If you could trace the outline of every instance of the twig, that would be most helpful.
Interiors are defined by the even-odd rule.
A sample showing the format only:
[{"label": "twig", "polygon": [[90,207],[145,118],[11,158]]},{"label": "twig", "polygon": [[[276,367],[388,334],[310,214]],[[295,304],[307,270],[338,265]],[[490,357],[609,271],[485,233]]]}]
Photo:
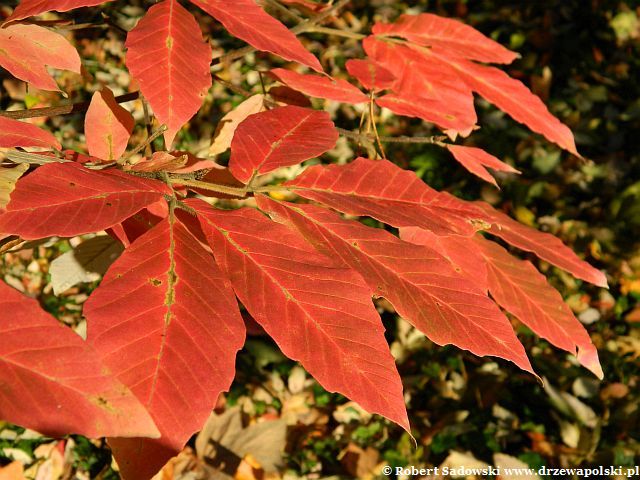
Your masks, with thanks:
[{"label": "twig", "polygon": [[[80,102],[67,105],[12,111],[0,111],[0,116],[3,116],[14,119],[21,119],[65,115],[84,112],[89,108],[90,102]],[[140,94],[139,92],[132,92],[116,97],[115,99],[117,103],[123,103],[135,100],[139,98]]]},{"label": "twig", "polygon": [[[419,144],[442,144],[448,137],[440,135],[439,136],[421,137],[398,136],[400,137],[380,136],[379,141],[386,143],[396,143]],[[374,135],[364,134],[336,127],[339,133],[344,136],[353,140],[366,140],[370,142],[376,142],[376,138]]]},{"label": "twig", "polygon": [[170,176],[168,181],[172,184],[177,185],[182,185],[225,194],[242,198],[246,197],[247,193],[244,188],[233,187],[195,180],[190,180],[188,179]]},{"label": "twig", "polygon": [[[153,131],[151,119],[150,117],[148,105],[146,100],[143,96],[142,100],[143,112],[146,132],[148,138],[153,135]],[[149,157],[153,154],[153,150],[151,146],[151,143],[147,143],[145,150],[145,155]]]},{"label": "twig", "polygon": [[296,187],[294,186],[274,185],[276,186],[269,186],[253,188],[251,191],[254,193],[265,193],[285,191],[289,191],[296,190]]},{"label": "twig", "polygon": [[273,8],[278,11],[289,17],[297,22],[301,22],[305,20],[300,16],[286,7],[276,0],[266,0],[266,3]]},{"label": "twig", "polygon": [[212,72],[212,77],[227,88],[240,95],[244,97],[249,97],[253,95],[253,93],[229,82],[229,81],[225,80],[216,74]]},{"label": "twig", "polygon": [[58,30],[65,30],[69,31],[73,30],[92,29],[105,29],[110,26],[103,24],[85,23],[75,24],[71,22],[64,20],[54,20],[50,21],[34,20],[25,20],[20,21],[25,23],[51,28]]},{"label": "twig", "polygon": [[348,4],[351,0],[341,0],[329,8],[323,11],[317,15],[293,28],[292,32],[296,34],[302,33],[308,31],[309,28],[313,27],[318,24],[322,23],[336,12],[341,9]]},{"label": "twig", "polygon": [[370,121],[376,141],[382,158],[387,158],[379,135],[375,119],[374,95],[374,91],[372,89],[371,92],[369,102],[369,117]]},{"label": "twig", "polygon": [[154,132],[142,143],[136,147],[131,151],[121,158],[118,162],[120,164],[124,164],[134,155],[138,153],[144,149],[149,145],[157,138],[165,132],[169,128],[163,124]]},{"label": "twig", "polygon": [[305,33],[319,33],[336,36],[339,36],[356,40],[363,40],[367,35],[347,30],[343,30],[318,26],[313,26],[305,30]]}]

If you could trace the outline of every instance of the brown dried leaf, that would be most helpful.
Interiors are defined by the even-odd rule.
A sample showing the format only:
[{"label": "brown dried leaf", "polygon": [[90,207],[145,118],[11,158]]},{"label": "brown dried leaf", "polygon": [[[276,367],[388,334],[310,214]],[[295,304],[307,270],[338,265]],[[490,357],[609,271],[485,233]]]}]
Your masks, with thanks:
[{"label": "brown dried leaf", "polygon": [[224,116],[217,125],[209,152],[210,156],[218,155],[224,152],[230,148],[235,131],[239,124],[249,116],[266,110],[264,102],[265,98],[261,93],[250,97]]},{"label": "brown dried leaf", "polygon": [[0,210],[5,209],[10,199],[10,194],[14,189],[17,181],[28,169],[30,165],[23,163],[11,168],[0,168]]}]

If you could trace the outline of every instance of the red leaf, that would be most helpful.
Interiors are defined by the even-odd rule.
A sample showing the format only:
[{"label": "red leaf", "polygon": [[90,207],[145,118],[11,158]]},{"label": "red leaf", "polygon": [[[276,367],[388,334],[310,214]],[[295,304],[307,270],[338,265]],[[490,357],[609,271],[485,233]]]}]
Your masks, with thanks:
[{"label": "red leaf", "polygon": [[412,98],[406,95],[387,94],[376,99],[376,103],[381,107],[389,109],[395,114],[419,118],[428,122],[433,123],[444,130],[453,132],[452,138],[455,138],[455,134],[466,136],[471,133],[473,126],[466,120],[461,117],[447,112],[450,111],[450,105],[439,100],[420,98],[418,97]]},{"label": "red leaf", "polygon": [[317,13],[327,8],[330,5],[315,2],[310,0],[282,0],[282,3],[296,7],[308,10],[308,11]]},{"label": "red leaf", "polygon": [[358,79],[361,84],[367,89],[377,91],[384,90],[391,87],[396,80],[395,76],[386,69],[369,60],[350,59],[346,62],[345,67],[350,75]]},{"label": "red leaf", "polygon": [[5,23],[13,21],[19,20],[51,11],[65,12],[80,7],[93,6],[112,1],[113,0],[22,0]]},{"label": "red leaf", "polygon": [[310,67],[318,72],[322,72],[322,68],[316,57],[307,50],[287,27],[269,15],[252,0],[191,0],[191,2],[199,7],[223,24],[226,29],[234,36],[243,40],[258,50],[270,52],[288,60],[294,61]]},{"label": "red leaf", "polygon": [[313,97],[333,100],[344,103],[353,104],[365,103],[369,101],[368,97],[357,88],[345,80],[339,79],[334,79],[328,76],[310,75],[301,74],[293,71],[280,68],[269,71],[269,75],[284,84],[294,89]]},{"label": "red leaf", "polygon": [[19,180],[9,202],[6,213],[0,215],[0,233],[10,233],[18,235],[25,239],[38,239],[50,236],[59,236],[70,237],[102,230],[113,226],[145,207],[163,199],[163,195],[171,193],[167,186],[159,182],[131,176],[116,170],[91,171],[76,163],[52,163],[40,167],[34,172]]},{"label": "red leaf", "polygon": [[0,147],[6,148],[13,147],[36,147],[61,149],[61,145],[52,134],[33,125],[9,118],[0,115]]},{"label": "red leaf", "polygon": [[399,232],[401,239],[411,243],[427,245],[435,250],[452,264],[455,270],[460,274],[466,275],[473,283],[478,288],[485,292],[488,290],[487,277],[487,268],[482,256],[478,245],[472,240],[475,236],[470,238],[457,235],[440,236],[428,231],[415,227],[402,227]]},{"label": "red leaf", "polygon": [[328,258],[319,254],[301,237],[292,230],[271,221],[253,209],[227,211],[215,210],[200,201],[187,201],[197,211],[203,229],[213,249],[216,260],[230,280],[239,298],[253,317],[269,334],[288,357],[299,361],[327,390],[340,392],[371,412],[381,414],[409,431],[409,425],[403,398],[401,382],[384,336],[384,328],[372,303],[368,288],[360,276],[351,270],[339,267]]},{"label": "red leaf", "polygon": [[452,67],[429,56],[428,52],[415,50],[404,45],[391,44],[370,35],[362,42],[366,52],[373,61],[394,74],[398,78],[391,88],[393,93],[376,100],[379,105],[388,108],[398,114],[418,117],[464,136],[469,135],[474,128],[477,120],[472,92],[470,88]]},{"label": "red leaf", "polygon": [[279,104],[292,105],[307,108],[311,108],[312,104],[309,98],[300,92],[289,87],[283,85],[281,86],[275,86],[270,88],[268,92],[272,99]]},{"label": "red leaf", "polygon": [[313,166],[304,171],[300,176],[286,184],[302,197],[322,203],[344,213],[362,216],[369,216],[395,227],[416,226],[441,234],[457,233],[469,236],[476,232],[473,219],[484,218],[484,213],[476,208],[474,204],[466,203],[446,193],[437,192],[420,180],[413,172],[404,170],[386,160],[374,161],[363,158],[359,158],[347,165]]},{"label": "red leaf", "polygon": [[251,115],[238,126],[232,140],[229,168],[235,177],[246,183],[256,174],[264,174],[281,167],[293,165],[318,156],[334,147],[338,138],[338,133],[328,113],[295,106],[287,106]]},{"label": "red leaf", "polygon": [[117,103],[113,93],[105,86],[100,92],[95,92],[85,117],[85,132],[87,147],[90,155],[106,160],[118,160],[126,149],[132,131],[134,127],[134,120],[131,114]]},{"label": "red leaf", "polygon": [[392,24],[376,23],[372,30],[374,34],[384,36],[395,36],[403,38],[420,45],[430,47],[449,56],[455,56],[488,63],[509,63],[518,58],[518,54],[509,50],[472,27],[454,19],[446,18],[433,14],[426,13],[418,15],[403,14]]},{"label": "red leaf", "polygon": [[452,153],[455,159],[466,169],[480,178],[494,185],[499,188],[495,180],[485,167],[488,167],[494,170],[512,173],[520,173],[519,171],[490,154],[480,148],[451,145],[447,145],[448,150]]},{"label": "red leaf", "polygon": [[267,110],[265,104],[265,97],[261,94],[257,94],[246,99],[235,108],[226,114],[219,121],[215,131],[209,151],[209,156],[215,156],[224,152],[230,148],[234,134],[240,123],[244,121],[250,115]]},{"label": "red leaf", "polygon": [[69,70],[80,74],[80,58],[74,47],[61,35],[40,26],[20,24],[13,24],[0,28],[0,65],[21,80],[31,83],[35,87],[45,90],[59,91],[56,83],[47,71],[46,66],[58,69]]},{"label": "red leaf", "polygon": [[209,67],[211,62],[212,52],[208,43],[203,40],[200,28],[195,18],[175,0],[166,0],[151,7],[133,30],[128,33],[125,46],[128,50],[125,58],[126,64],[133,77],[139,82],[141,91],[151,106],[158,120],[168,127],[165,137],[166,148],[170,148],[177,132],[199,109],[212,83]]},{"label": "red leaf", "polygon": [[122,382],[130,388],[151,414],[162,435],[159,440],[139,439],[118,439],[110,442],[116,458],[125,478],[139,479],[151,477],[169,458],[180,450],[193,433],[200,429],[210,414],[220,393],[228,388],[234,376],[236,352],[244,342],[244,324],[230,286],[222,276],[211,255],[178,219],[168,217],[136,240],[110,268],[101,284],[85,304],[84,313],[88,321],[88,341]]},{"label": "red leaf", "polygon": [[462,78],[472,90],[478,93],[488,101],[507,113],[517,121],[526,125],[533,131],[542,135],[550,141],[573,154],[578,155],[573,135],[570,129],[551,114],[540,98],[534,94],[520,81],[512,78],[505,72],[496,68],[477,64],[461,59],[440,56],[439,58],[456,69]]},{"label": "red leaf", "polygon": [[160,221],[168,216],[168,205],[164,199],[155,204],[143,209],[107,231],[110,235],[122,243],[125,248],[128,248],[133,242],[160,222]]},{"label": "red leaf", "polygon": [[486,214],[485,221],[493,225],[486,232],[499,237],[508,243],[520,249],[534,253],[540,258],[570,273],[576,277],[607,289],[607,281],[604,273],[596,269],[580,258],[558,238],[550,234],[542,232],[522,224],[512,219],[507,215],[496,210],[485,202],[476,202],[477,206],[481,208]]},{"label": "red leaf", "polygon": [[477,354],[497,356],[512,361],[521,368],[533,373],[525,352],[514,333],[508,320],[482,290],[455,271],[446,259],[430,248],[404,242],[384,230],[367,227],[357,222],[345,220],[327,209],[309,205],[279,204],[260,196],[258,200],[260,206],[275,213],[277,217],[294,226],[328,256],[341,260],[343,264],[355,270],[363,276],[373,295],[384,297],[392,304],[399,314],[439,345],[452,344]]},{"label": "red leaf", "polygon": [[43,311],[35,300],[25,297],[0,281],[0,387],[0,418],[52,436],[59,436],[76,433],[92,437],[107,435],[132,436],[141,435],[155,437],[159,436],[158,430],[142,405],[123,384],[116,380],[100,361],[96,353],[74,332]]},{"label": "red leaf", "polygon": [[[569,129],[550,113],[540,98],[536,96],[523,84],[497,68],[479,65],[464,58],[455,56],[441,48],[428,49],[415,44],[403,45],[383,41],[376,37],[367,37],[362,44],[371,59],[396,75],[398,81],[393,87],[393,95],[385,100],[379,99],[378,103],[391,109],[396,105],[397,113],[419,117],[464,135],[469,134],[475,122],[472,91],[476,92],[521,123],[572,153],[577,154],[573,135]],[[421,99],[432,100],[428,105],[421,106]]]},{"label": "red leaf", "polygon": [[496,243],[482,239],[477,239],[488,268],[488,281],[489,291],[498,304],[511,313],[536,333],[558,347],[575,355],[577,350],[586,353],[586,363],[584,356],[578,355],[584,365],[602,380],[603,372],[597,357],[597,352],[588,334],[580,322],[576,319],[571,310],[564,302],[559,292],[548,284],[545,277],[529,262],[517,259]]}]

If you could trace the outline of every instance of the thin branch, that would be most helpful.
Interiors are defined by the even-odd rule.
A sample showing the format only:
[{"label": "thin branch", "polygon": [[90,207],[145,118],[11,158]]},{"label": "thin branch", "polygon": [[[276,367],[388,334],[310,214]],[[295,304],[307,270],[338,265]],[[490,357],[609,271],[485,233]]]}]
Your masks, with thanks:
[{"label": "thin branch", "polygon": [[182,210],[195,217],[197,214],[196,210],[182,202],[178,200],[176,203],[177,208]]},{"label": "thin branch", "polygon": [[[146,99],[142,96],[142,102],[144,119],[146,132],[147,134],[147,139],[153,135],[153,128],[148,106]],[[153,153],[152,143],[147,143],[145,150],[145,155],[150,158]]]},{"label": "thin branch", "polygon": [[387,158],[382,143],[381,138],[379,135],[375,119],[374,93],[375,91],[371,90],[369,102],[369,115],[370,121],[377,144],[382,158]]},{"label": "thin branch", "polygon": [[[400,137],[380,136],[379,141],[386,143],[426,144],[444,144],[447,138],[446,136],[438,135],[439,136],[421,137],[398,136]],[[376,135],[364,134],[336,127],[339,133],[344,136],[353,140],[360,141],[365,140],[371,142],[376,142]]]},{"label": "thin branch", "polygon": [[20,22],[51,28],[58,30],[63,30],[70,31],[74,30],[93,29],[105,29],[109,27],[109,25],[104,24],[84,23],[76,24],[66,20],[54,20],[50,21],[34,20],[27,20],[25,19]]},{"label": "thin branch", "polygon": [[339,10],[348,4],[351,0],[341,0],[329,8],[323,11],[317,15],[293,28],[292,32],[296,34],[302,33],[308,31],[308,29],[314,27],[314,26],[323,22]]},{"label": "thin branch", "polygon": [[144,149],[149,145],[157,138],[165,132],[169,128],[163,124],[151,135],[147,139],[124,156],[118,161],[119,164],[123,164],[127,163],[130,158]]},{"label": "thin branch", "polygon": [[245,198],[248,192],[243,188],[232,187],[228,186],[195,180],[192,180],[170,176],[168,181],[172,184],[177,185],[182,185],[225,194],[235,196],[239,198]]},{"label": "thin branch", "polygon": [[275,0],[266,0],[266,3],[273,8],[297,22],[301,22],[305,20],[300,16],[283,5],[279,1]]},{"label": "thin branch", "polygon": [[[80,102],[67,105],[12,111],[0,111],[0,116],[3,116],[14,119],[20,119],[58,116],[84,112],[88,110],[90,102]],[[123,103],[135,100],[139,98],[140,94],[139,92],[132,92],[116,97],[115,99],[117,103]]]},{"label": "thin branch", "polygon": [[252,189],[251,192],[256,193],[268,193],[273,192],[292,191],[297,190],[295,186],[276,185],[272,186],[257,187]]},{"label": "thin branch", "polygon": [[343,37],[352,39],[357,40],[363,40],[367,35],[347,30],[343,30],[318,26],[312,26],[305,30],[305,33],[320,33],[330,35]]},{"label": "thin branch", "polygon": [[244,97],[249,97],[255,94],[224,79],[212,72],[212,77],[227,88],[235,93]]}]

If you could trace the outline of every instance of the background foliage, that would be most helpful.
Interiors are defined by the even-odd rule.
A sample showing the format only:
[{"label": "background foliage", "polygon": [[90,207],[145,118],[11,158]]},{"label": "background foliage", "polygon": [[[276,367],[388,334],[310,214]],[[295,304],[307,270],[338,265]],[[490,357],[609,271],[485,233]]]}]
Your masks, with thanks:
[{"label": "background foliage", "polygon": [[[548,379],[548,389],[506,362],[480,359],[456,349],[435,347],[389,312],[383,316],[403,380],[410,417],[419,444],[416,450],[401,430],[365,413],[338,396],[326,393],[261,335],[252,336],[238,358],[237,379],[218,409],[235,422],[236,434],[286,448],[282,460],[276,449],[246,455],[229,439],[203,463],[189,450],[164,473],[180,478],[205,478],[224,463],[226,474],[257,478],[273,468],[280,473],[268,475],[369,477],[377,475],[382,464],[428,466],[460,462],[458,451],[492,464],[496,453],[508,454],[534,466],[636,465],[640,456],[639,388],[640,328],[640,158],[637,135],[640,127],[640,11],[633,1],[546,0],[539,2],[499,1],[419,1],[357,0],[333,27],[365,31],[374,19],[391,19],[408,9],[456,16],[523,55],[507,70],[528,84],[574,132],[583,159],[571,157],[485,104],[473,143],[521,169],[523,176],[500,178],[501,191],[481,184],[434,146],[387,146],[387,155],[402,166],[412,168],[432,186],[470,199],[481,198],[495,205],[506,205],[520,221],[552,232],[607,271],[611,290],[603,291],[548,268],[552,281],[590,332],[600,354],[606,380],[599,382],[562,353],[524,331],[519,332],[537,372]],[[106,445],[76,436],[59,443],[9,425],[0,425],[0,465],[20,460],[33,478],[95,478],[116,478]],[[84,328],[78,312],[90,288],[71,289],[60,300],[52,295],[47,271],[50,261],[70,248],[68,240],[5,256],[0,271],[7,282],[39,297],[45,308],[76,328]],[[122,33],[113,28],[76,30],[75,37],[89,76],[98,84],[128,85],[122,57]],[[216,83],[198,117],[182,133],[181,146],[206,152],[217,120],[241,100]],[[47,92],[20,90],[3,75],[0,108],[29,108],[49,101]],[[315,34],[306,37],[322,46],[322,57],[339,72],[356,47],[344,39]],[[140,12],[138,2],[119,2],[104,6],[109,22],[129,29]],[[384,134],[426,135],[430,133],[421,122],[390,117],[383,124]],[[82,115],[61,121],[51,118],[50,126],[81,146]],[[260,77],[236,63],[229,70],[230,80],[259,91]],[[283,431],[250,430],[259,417],[282,419]],[[75,22],[103,23],[94,9],[83,9],[73,13]],[[350,108],[335,108],[333,113],[343,125],[358,123]],[[237,45],[220,30],[212,42],[225,50]],[[87,100],[83,88],[65,85],[73,101]],[[267,64],[268,56],[254,56],[256,68]],[[358,146],[342,144],[342,156]]]}]

